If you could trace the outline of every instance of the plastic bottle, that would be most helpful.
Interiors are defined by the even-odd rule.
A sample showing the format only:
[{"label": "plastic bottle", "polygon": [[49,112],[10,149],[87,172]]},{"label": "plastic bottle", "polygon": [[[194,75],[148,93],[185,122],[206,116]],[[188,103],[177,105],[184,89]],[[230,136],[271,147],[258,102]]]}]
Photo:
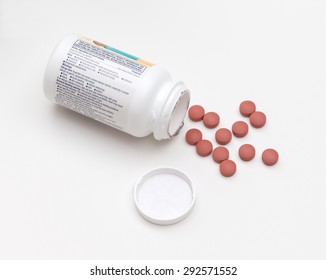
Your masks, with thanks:
[{"label": "plastic bottle", "polygon": [[168,139],[178,134],[183,125],[183,121],[189,105],[190,97],[189,91],[181,81],[174,83],[166,70],[158,66],[116,49],[88,38],[76,35],[69,35],[60,42],[53,52],[46,68],[44,80],[44,91],[47,98],[58,104],[137,137],[143,137],[152,133],[157,140]]}]

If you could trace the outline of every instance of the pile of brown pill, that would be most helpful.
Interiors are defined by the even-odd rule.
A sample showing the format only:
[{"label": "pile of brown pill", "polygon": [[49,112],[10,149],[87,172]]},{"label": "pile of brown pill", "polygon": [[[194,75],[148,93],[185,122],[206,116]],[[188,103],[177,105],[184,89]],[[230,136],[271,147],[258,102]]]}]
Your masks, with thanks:
[{"label": "pile of brown pill", "polygon": [[[220,173],[225,177],[229,177],[235,174],[237,167],[235,162],[229,159],[229,151],[225,146],[231,141],[233,136],[240,138],[246,136],[249,130],[249,125],[245,122],[240,120],[233,123],[231,130],[227,128],[220,128],[215,131],[215,141],[220,145],[213,149],[213,145],[211,141],[204,139],[201,131],[196,128],[189,129],[186,134],[186,140],[188,144],[195,145],[197,154],[203,157],[212,155],[214,161],[219,164]],[[206,114],[203,107],[199,105],[194,105],[189,108],[188,113],[190,119],[195,122],[203,121],[204,126],[211,129],[218,127],[220,120],[220,116],[214,112],[207,112]],[[256,106],[254,102],[247,100],[241,103],[239,107],[240,114],[245,117],[249,117],[249,120],[252,127],[256,128],[260,128],[264,126],[266,122],[266,115],[260,111],[256,111]],[[244,144],[239,147],[238,153],[241,160],[246,161],[250,161],[255,157],[256,151],[253,145],[249,144]],[[262,160],[265,165],[271,166],[277,163],[279,157],[278,152],[274,149],[268,148],[263,151],[262,156]]]}]

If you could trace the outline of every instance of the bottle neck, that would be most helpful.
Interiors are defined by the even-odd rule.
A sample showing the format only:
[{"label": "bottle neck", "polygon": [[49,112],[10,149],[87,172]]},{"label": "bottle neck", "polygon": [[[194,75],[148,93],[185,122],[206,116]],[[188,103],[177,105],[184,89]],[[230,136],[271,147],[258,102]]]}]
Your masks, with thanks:
[{"label": "bottle neck", "polygon": [[184,124],[184,119],[189,106],[190,98],[190,92],[186,87],[183,82],[177,82],[170,89],[166,99],[164,103],[161,107],[161,109],[155,124],[155,127],[153,132],[155,139],[159,140],[166,139],[170,139],[177,135],[180,131]]}]

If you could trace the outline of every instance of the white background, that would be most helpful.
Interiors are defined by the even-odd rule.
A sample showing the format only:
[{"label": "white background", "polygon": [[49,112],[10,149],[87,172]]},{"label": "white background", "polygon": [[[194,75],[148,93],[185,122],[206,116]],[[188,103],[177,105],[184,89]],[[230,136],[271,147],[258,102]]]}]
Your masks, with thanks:
[{"label": "white background", "polygon": [[[0,0],[0,205],[0,259],[7,259],[205,259],[326,259],[326,202],[325,158],[326,56],[326,4],[325,0],[223,1],[152,1],[148,0],[94,1],[18,1]],[[245,99],[255,100],[258,109],[266,113],[268,120],[264,129],[251,129],[245,139],[234,139],[228,146],[239,169],[233,178],[223,178],[211,158],[202,158],[196,155],[194,148],[185,143],[184,136],[187,129],[193,126],[202,128],[205,138],[213,140],[214,131],[186,119],[185,128],[175,140],[158,142],[151,136],[139,140],[46,101],[42,91],[43,74],[48,59],[55,45],[61,38],[70,33],[82,34],[158,64],[168,69],[175,80],[182,79],[192,91],[192,104],[202,104],[207,111],[217,111],[221,117],[220,127],[230,127],[234,121],[241,119],[237,106]],[[135,209],[132,194],[133,184],[145,171],[163,165],[172,166],[182,170],[191,177],[197,191],[197,202],[191,215],[181,223],[171,226],[155,226],[142,219]],[[260,160],[262,150],[269,147],[276,148],[280,154],[280,162],[274,167],[265,167]],[[253,143],[258,154],[252,162],[246,163],[239,161],[237,149],[243,143]]]}]

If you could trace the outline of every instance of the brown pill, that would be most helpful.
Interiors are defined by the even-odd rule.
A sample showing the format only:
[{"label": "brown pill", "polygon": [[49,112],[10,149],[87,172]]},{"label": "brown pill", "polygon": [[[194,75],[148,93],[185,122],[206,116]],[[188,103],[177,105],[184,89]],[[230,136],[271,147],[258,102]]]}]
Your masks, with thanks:
[{"label": "brown pill", "polygon": [[223,147],[218,147],[214,149],[212,154],[213,158],[214,161],[218,163],[222,163],[221,162],[228,159],[229,157],[229,152],[227,148]]},{"label": "brown pill", "polygon": [[244,117],[249,117],[250,115],[256,111],[256,106],[254,102],[247,100],[245,101],[244,101],[240,104],[239,108],[241,115],[246,116]]},{"label": "brown pill", "polygon": [[277,163],[279,156],[277,151],[273,149],[266,149],[262,154],[262,160],[265,165],[271,166]]},{"label": "brown pill", "polygon": [[218,126],[220,119],[219,115],[217,113],[213,112],[209,112],[205,114],[203,118],[204,125],[209,128],[214,128]]},{"label": "brown pill", "polygon": [[223,176],[228,177],[230,177],[235,174],[236,170],[236,165],[234,161],[230,160],[224,160],[220,165],[220,172]]},{"label": "brown pill", "polygon": [[252,126],[256,128],[260,128],[264,126],[266,122],[266,116],[263,112],[257,111],[250,115],[250,122]]},{"label": "brown pill", "polygon": [[246,122],[242,121],[236,121],[232,126],[232,131],[234,135],[235,136],[240,138],[245,136],[248,132],[249,127],[248,126]]},{"label": "brown pill", "polygon": [[249,161],[253,159],[255,155],[255,149],[252,145],[248,144],[243,144],[239,149],[239,156],[242,160],[247,161]]},{"label": "brown pill", "polygon": [[205,157],[211,154],[213,148],[212,143],[208,140],[200,140],[196,145],[196,150],[198,154],[199,155]]},{"label": "brown pill", "polygon": [[227,144],[231,141],[232,137],[232,134],[229,129],[223,128],[219,129],[218,129],[215,134],[215,138],[218,144],[222,145],[226,145]]},{"label": "brown pill", "polygon": [[202,106],[198,105],[194,105],[190,107],[188,111],[189,118],[193,121],[201,121],[203,119],[205,112],[204,108]]},{"label": "brown pill", "polygon": [[202,134],[200,130],[194,128],[189,130],[188,130],[186,134],[186,139],[187,143],[191,145],[196,145],[201,139],[202,141]]}]

